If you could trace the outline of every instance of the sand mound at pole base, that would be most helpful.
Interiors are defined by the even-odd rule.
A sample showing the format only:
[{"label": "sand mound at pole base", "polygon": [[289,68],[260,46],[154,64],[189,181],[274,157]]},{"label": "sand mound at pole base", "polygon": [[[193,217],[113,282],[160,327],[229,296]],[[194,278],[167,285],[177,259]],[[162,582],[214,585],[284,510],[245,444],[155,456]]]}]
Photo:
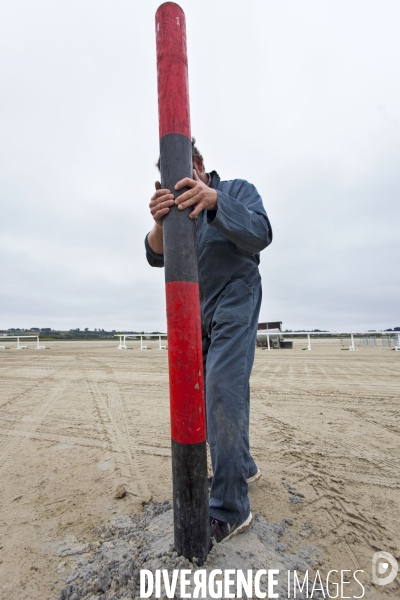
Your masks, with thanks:
[{"label": "sand mound at pole base", "polygon": [[[158,569],[167,569],[171,574],[174,569],[190,569],[205,568],[209,572],[214,569],[280,569],[283,575],[279,590],[280,595],[287,596],[285,582],[287,570],[295,569],[301,573],[315,568],[322,558],[312,546],[299,546],[299,538],[304,543],[304,539],[290,531],[290,521],[270,524],[260,515],[256,513],[251,527],[246,531],[221,544],[214,544],[203,566],[198,568],[195,558],[193,564],[173,551],[173,531],[172,508],[170,501],[160,502],[152,502],[146,506],[143,514],[139,517],[126,515],[117,517],[107,525],[103,526],[101,535],[104,541],[94,554],[88,557],[78,556],[75,561],[75,569],[66,579],[66,586],[59,592],[58,600],[115,600],[123,598],[140,598],[139,591],[140,568],[154,571]],[[288,552],[287,548],[288,544],[299,547],[295,552]],[[164,590],[162,585],[162,597],[165,597]],[[304,597],[299,593],[298,598]]]}]

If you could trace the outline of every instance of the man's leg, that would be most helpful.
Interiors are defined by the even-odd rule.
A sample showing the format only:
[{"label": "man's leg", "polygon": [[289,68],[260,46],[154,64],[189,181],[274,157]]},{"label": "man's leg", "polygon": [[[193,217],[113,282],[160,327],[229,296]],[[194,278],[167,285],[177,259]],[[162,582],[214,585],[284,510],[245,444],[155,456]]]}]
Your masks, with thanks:
[{"label": "man's leg", "polygon": [[213,479],[210,498],[210,515],[214,518],[231,524],[241,522],[247,518],[250,512],[247,478],[250,470],[256,471],[256,466],[249,452],[249,379],[254,358],[255,345],[259,308],[261,299],[260,288],[256,288],[256,293],[243,294],[243,282],[239,281],[228,284],[226,293],[221,299],[216,312],[206,359],[206,385],[207,433],[213,467]]},{"label": "man's leg", "polygon": [[[249,479],[255,481],[261,476],[257,475],[259,471],[257,466],[249,450],[248,455],[248,463],[249,465],[247,475],[247,479],[248,483],[252,483],[252,481],[249,482]],[[203,346],[204,368],[204,375],[206,379],[206,359],[208,351],[210,344],[210,339],[206,337],[203,340]],[[247,403],[250,404],[250,386],[248,386],[247,397]],[[245,451],[249,449],[250,444],[248,438],[244,445]],[[213,478],[214,477],[210,476],[208,485],[210,489]]]},{"label": "man's leg", "polygon": [[[258,468],[250,452],[249,434],[249,430],[247,428],[247,439],[244,446],[245,449],[248,453],[248,463],[247,480],[248,480],[255,476],[258,472]],[[250,384],[247,387],[247,403],[250,407]]]}]

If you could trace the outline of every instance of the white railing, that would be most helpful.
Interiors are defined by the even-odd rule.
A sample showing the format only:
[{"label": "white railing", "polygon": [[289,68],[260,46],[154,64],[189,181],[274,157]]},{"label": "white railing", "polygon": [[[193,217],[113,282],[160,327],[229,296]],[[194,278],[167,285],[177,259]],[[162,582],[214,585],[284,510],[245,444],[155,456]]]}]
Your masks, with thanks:
[{"label": "white railing", "polygon": [[167,334],[164,333],[160,334],[117,334],[120,338],[120,342],[118,348],[120,350],[127,350],[126,339],[136,339],[140,338],[140,350],[144,350],[148,349],[147,345],[143,345],[143,339],[152,338],[154,337],[159,339],[159,350],[166,350],[167,346],[162,344],[162,338],[166,338]]},{"label": "white railing", "polygon": [[[348,350],[353,351],[357,351],[355,341],[357,336],[369,336],[374,335],[392,337],[394,338],[394,349],[400,352],[400,332],[376,331],[372,332],[358,331],[353,331],[349,332],[343,331],[330,331],[318,332],[314,331],[294,332],[288,332],[272,330],[269,334],[267,330],[259,330],[257,333],[267,338],[267,346],[264,350],[271,350],[271,339],[287,337],[286,338],[297,336],[307,337],[307,346],[305,350],[312,351],[311,342],[311,337],[327,336],[334,337],[348,336],[350,337]],[[162,339],[167,337],[166,333],[160,334],[119,334],[120,342],[118,348],[120,350],[127,350],[126,339],[140,339],[140,349],[143,350],[149,349],[147,345],[143,344],[143,339],[154,338],[159,338],[159,350],[164,350],[168,347],[162,344]]]},{"label": "white railing", "polygon": [[369,336],[374,335],[392,337],[397,338],[397,345],[395,341],[395,350],[400,351],[400,332],[380,331],[372,331],[366,332],[362,331],[342,332],[333,332],[323,331],[317,332],[313,331],[295,332],[288,332],[280,331],[278,334],[275,330],[268,334],[268,330],[258,330],[257,335],[260,334],[267,337],[267,350],[271,350],[270,338],[283,337],[285,336],[289,338],[295,336],[307,336],[308,344],[306,350],[311,351],[311,336],[326,336],[339,337],[345,335],[350,336],[351,342],[349,349],[351,351],[356,351],[355,342],[355,336]]},{"label": "white railing", "polygon": [[[14,336],[10,335],[4,335],[0,337],[1,340],[15,340],[16,338],[17,344],[16,349],[19,350],[28,349],[28,346],[23,344],[21,346],[20,341],[22,339],[36,339],[36,344],[35,349],[44,349],[47,347],[45,346],[40,345],[40,341],[39,336],[35,335],[18,335]],[[4,346],[0,346],[0,349],[6,349],[6,347]]]}]

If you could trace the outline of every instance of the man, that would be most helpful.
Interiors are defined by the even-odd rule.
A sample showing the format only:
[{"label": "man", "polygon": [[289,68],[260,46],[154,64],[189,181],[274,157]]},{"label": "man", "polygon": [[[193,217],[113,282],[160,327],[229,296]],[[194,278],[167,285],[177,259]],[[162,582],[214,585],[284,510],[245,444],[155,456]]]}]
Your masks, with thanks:
[{"label": "man", "polygon": [[262,200],[254,186],[243,180],[221,181],[216,171],[206,174],[202,157],[192,140],[193,164],[193,179],[186,178],[176,183],[175,190],[185,187],[190,188],[175,200],[170,190],[162,189],[158,181],[155,185],[156,189],[149,206],[155,223],[145,242],[147,259],[151,266],[160,267],[164,266],[162,224],[163,218],[175,204],[180,209],[194,207],[189,217],[197,220],[197,250],[203,335],[203,349],[207,426],[207,439],[210,449],[213,471],[209,505],[211,534],[219,542],[249,527],[252,517],[248,496],[248,483],[259,478],[259,471],[249,451],[249,421],[250,393],[249,380],[254,358],[258,319],[261,302],[261,280],[258,268],[260,252],[272,242],[272,231]]}]

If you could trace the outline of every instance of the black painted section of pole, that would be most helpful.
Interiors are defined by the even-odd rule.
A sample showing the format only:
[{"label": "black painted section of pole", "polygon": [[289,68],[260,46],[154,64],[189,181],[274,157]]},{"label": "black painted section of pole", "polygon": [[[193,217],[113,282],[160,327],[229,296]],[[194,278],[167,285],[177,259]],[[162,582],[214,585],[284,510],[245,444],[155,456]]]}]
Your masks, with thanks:
[{"label": "black painted section of pole", "polygon": [[198,557],[198,564],[203,564],[210,548],[209,525],[209,512],[208,501],[204,503],[204,498],[208,498],[208,486],[207,471],[204,471],[204,464],[207,460],[205,443],[196,444],[181,444],[171,440],[173,463],[172,467],[173,477],[174,501],[173,505],[174,515],[174,533],[175,545],[179,543],[179,554],[188,557]]},{"label": "black painted section of pole", "polygon": [[[163,220],[165,281],[198,281],[196,245],[196,240],[194,224],[187,218],[193,208],[188,208],[180,211],[175,208]],[[176,183],[186,177],[193,178],[192,153],[192,143],[186,136],[179,134],[167,134],[160,139],[160,156],[161,184],[162,188],[171,190],[175,197],[181,195],[187,188],[176,191],[174,187]]]}]

